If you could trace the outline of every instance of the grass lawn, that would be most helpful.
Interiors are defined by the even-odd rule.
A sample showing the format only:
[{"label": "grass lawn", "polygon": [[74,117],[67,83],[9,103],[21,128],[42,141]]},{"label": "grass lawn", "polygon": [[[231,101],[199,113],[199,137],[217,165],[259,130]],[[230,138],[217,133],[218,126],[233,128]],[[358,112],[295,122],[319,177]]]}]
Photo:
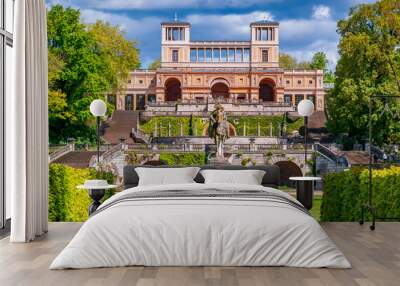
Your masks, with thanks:
[{"label": "grass lawn", "polygon": [[[322,200],[322,196],[323,195],[314,193],[313,207],[310,211],[311,215],[318,221],[320,220],[320,209]],[[292,188],[285,186],[280,186],[279,188],[280,190],[288,193],[294,197],[296,197],[296,190]]]},{"label": "grass lawn", "polygon": [[319,196],[315,195],[314,198],[313,203],[313,207],[310,211],[310,212],[314,218],[318,221],[320,220],[320,209],[322,200],[322,196],[318,195]]}]

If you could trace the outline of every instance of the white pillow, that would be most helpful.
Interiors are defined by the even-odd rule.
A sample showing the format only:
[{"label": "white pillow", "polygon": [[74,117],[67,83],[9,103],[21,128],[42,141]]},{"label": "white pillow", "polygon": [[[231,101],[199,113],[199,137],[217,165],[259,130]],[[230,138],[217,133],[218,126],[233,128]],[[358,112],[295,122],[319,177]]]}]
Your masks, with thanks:
[{"label": "white pillow", "polygon": [[215,183],[229,183],[240,184],[257,185],[261,185],[264,176],[266,172],[261,170],[221,170],[207,169],[200,172],[204,178],[206,184]]},{"label": "white pillow", "polygon": [[134,169],[138,175],[139,179],[138,186],[155,185],[176,184],[195,183],[194,179],[201,168],[196,167],[174,168],[147,168],[139,167]]}]

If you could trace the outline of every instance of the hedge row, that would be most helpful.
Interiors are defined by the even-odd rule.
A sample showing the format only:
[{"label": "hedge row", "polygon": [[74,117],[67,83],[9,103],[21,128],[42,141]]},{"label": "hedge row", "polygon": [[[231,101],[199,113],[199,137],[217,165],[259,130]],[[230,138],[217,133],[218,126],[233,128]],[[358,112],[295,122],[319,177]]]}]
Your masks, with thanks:
[{"label": "hedge row", "polygon": [[185,166],[204,165],[206,162],[206,156],[204,152],[197,152],[195,153],[161,153],[159,159],[167,164],[167,165],[172,166]]},{"label": "hedge row", "polygon": [[[360,218],[360,209],[363,204],[367,203],[368,199],[369,173],[367,169],[353,168],[349,170],[337,173],[333,173],[329,174],[324,177],[324,185],[321,209],[321,221],[358,221]],[[373,170],[372,176],[373,198],[373,205],[377,208],[377,217],[395,217],[400,218],[400,167],[392,167],[379,170]]]},{"label": "hedge row", "polygon": [[[284,120],[283,116],[241,116],[239,117],[229,117],[229,121],[235,126],[236,130],[238,136],[243,136],[244,132],[244,126],[246,126],[246,136],[258,136],[258,123],[260,126],[260,136],[270,136],[270,128],[272,123],[272,136],[278,136],[280,127]],[[286,125],[287,129],[286,131],[289,135],[294,131],[298,131],[301,126],[303,126],[303,119],[299,118],[298,120],[291,122],[293,121],[288,120]]]},{"label": "hedge row", "polygon": [[[49,221],[85,221],[88,217],[88,208],[92,201],[88,194],[87,190],[83,189],[76,189],[77,186],[84,183],[88,179],[105,179],[110,183],[114,183],[114,176],[111,172],[97,171],[94,169],[77,169],[61,164],[51,164],[49,171]],[[108,190],[103,198],[105,199],[109,198],[113,194],[113,190]]]},{"label": "hedge row", "polygon": [[[199,117],[177,117],[165,116],[163,117],[160,116],[156,117],[152,117],[149,121],[141,123],[140,128],[142,131],[148,134],[153,134],[155,126],[156,127],[158,136],[168,136],[168,125],[171,125],[171,136],[180,136],[181,132],[181,124],[182,126],[183,136],[194,135],[201,136],[204,129],[208,124],[208,119],[203,119]],[[236,116],[228,118],[229,122],[234,125],[238,136],[242,136],[244,133],[244,126],[246,126],[246,136],[256,136],[258,132],[258,123],[260,126],[260,136],[269,136],[271,123],[273,128],[273,136],[277,136],[279,132],[279,129],[284,119],[284,116]],[[296,131],[303,126],[303,119],[300,118],[294,121],[287,118],[287,133],[290,134],[294,131]],[[196,131],[193,130],[195,127]]]},{"label": "hedge row", "polygon": [[201,118],[197,117],[179,117],[166,116],[162,117],[152,117],[148,122],[141,123],[140,128],[142,131],[148,134],[153,134],[156,127],[157,129],[157,136],[168,136],[168,132],[169,124],[171,127],[171,136],[181,136],[181,124],[184,137],[185,136],[190,136],[194,135],[201,136],[206,123]]}]

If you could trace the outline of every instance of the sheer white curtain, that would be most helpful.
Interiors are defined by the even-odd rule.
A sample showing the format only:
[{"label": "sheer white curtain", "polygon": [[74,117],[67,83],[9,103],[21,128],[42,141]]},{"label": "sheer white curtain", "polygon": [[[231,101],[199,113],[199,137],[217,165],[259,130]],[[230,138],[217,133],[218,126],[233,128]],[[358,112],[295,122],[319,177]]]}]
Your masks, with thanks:
[{"label": "sheer white curtain", "polygon": [[15,6],[14,57],[15,61],[14,72],[14,96],[7,102],[6,127],[7,138],[6,145],[7,155],[6,159],[7,169],[6,186],[11,189],[11,233],[10,242],[28,242],[48,231],[48,152],[47,77],[47,41],[46,10],[44,0],[17,0]]}]

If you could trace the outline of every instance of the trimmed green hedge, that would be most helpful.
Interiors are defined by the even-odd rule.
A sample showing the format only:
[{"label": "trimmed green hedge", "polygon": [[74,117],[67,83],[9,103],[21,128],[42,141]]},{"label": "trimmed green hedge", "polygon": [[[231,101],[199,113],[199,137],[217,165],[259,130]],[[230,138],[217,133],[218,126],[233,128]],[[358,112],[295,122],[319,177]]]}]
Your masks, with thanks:
[{"label": "trimmed green hedge", "polygon": [[162,153],[161,152],[159,160],[164,162],[168,165],[173,166],[185,166],[204,165],[206,162],[206,156],[204,152],[199,152],[193,153],[195,152],[191,153]]},{"label": "trimmed green hedge", "polygon": [[192,136],[194,135],[201,136],[204,128],[205,124],[201,118],[197,117],[181,117],[165,116],[163,117],[152,117],[148,122],[141,123],[140,128],[143,132],[149,134],[153,134],[154,129],[157,125],[157,132],[158,136],[168,136],[168,123],[171,127],[171,136],[181,136],[181,124],[184,137],[185,136]]},{"label": "trimmed green hedge", "polygon": [[[240,117],[229,117],[229,121],[235,126],[238,137],[244,135],[244,127],[246,124],[246,136],[257,136],[258,128],[258,122],[260,125],[260,136],[269,136],[271,123],[273,128],[273,136],[279,136],[279,129],[282,124],[284,120],[284,116],[242,116]],[[304,119],[300,118],[295,121],[291,122],[287,121],[287,133],[289,134],[303,126],[303,120]]]},{"label": "trimmed green hedge", "polygon": [[[321,207],[321,221],[358,221],[360,218],[360,209],[363,204],[367,203],[368,199],[368,188],[369,176],[368,169],[353,168],[348,171],[328,174],[324,177],[324,182],[323,197]],[[373,170],[372,182],[373,190],[373,205],[377,208],[377,217],[400,217],[400,167],[391,167],[380,170]]]},{"label": "trimmed green hedge", "polygon": [[[51,164],[49,170],[49,221],[85,221],[88,217],[88,208],[92,201],[89,196],[87,190],[83,189],[76,189],[77,186],[84,183],[88,179],[105,179],[110,183],[114,183],[114,176],[112,173],[103,171],[97,171],[94,169],[77,169],[61,164]],[[113,190],[107,190],[103,200],[107,199],[113,194]]]},{"label": "trimmed green hedge", "polygon": [[[171,136],[180,136],[181,124],[183,128],[183,136],[194,135],[201,136],[204,129],[208,124],[208,119],[203,119],[199,117],[188,117],[158,116],[156,117],[152,117],[149,121],[141,123],[140,128],[142,131],[148,134],[153,134],[153,131],[156,125],[158,129],[157,135],[168,136],[168,123],[171,127]],[[279,132],[279,127],[284,121],[284,116],[233,116],[228,118],[229,122],[234,125],[238,136],[242,136],[243,134],[244,125],[246,125],[246,136],[257,136],[258,122],[260,125],[260,136],[269,136],[269,131],[270,125],[272,122],[273,130],[273,136],[277,136]],[[303,126],[303,119],[299,118],[293,122],[287,117],[287,133],[289,134]],[[193,130],[194,127],[196,131]]]}]

